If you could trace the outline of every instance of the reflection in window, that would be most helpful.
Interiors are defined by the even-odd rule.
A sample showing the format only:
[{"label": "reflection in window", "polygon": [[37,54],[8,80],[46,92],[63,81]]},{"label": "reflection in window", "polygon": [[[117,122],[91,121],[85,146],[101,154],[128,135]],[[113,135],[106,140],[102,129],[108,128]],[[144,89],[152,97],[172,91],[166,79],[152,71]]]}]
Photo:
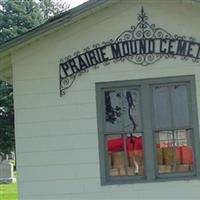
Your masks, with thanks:
[{"label": "reflection in window", "polygon": [[189,130],[177,130],[173,131],[160,131],[156,132],[157,146],[157,157],[158,173],[164,173],[183,172],[188,172],[193,171],[193,151],[191,143],[191,131]]},{"label": "reflection in window", "polygon": [[107,145],[109,169],[109,175],[112,176],[143,176],[144,174],[144,159],[143,154],[144,156],[143,147],[143,139],[141,134],[129,134],[127,135],[108,136],[107,139]]},{"label": "reflection in window", "polygon": [[111,132],[115,133],[124,132],[132,132],[136,130],[142,131],[141,130],[141,124],[140,107],[140,103],[139,90],[137,89],[131,89],[125,88],[123,89],[117,89],[115,90],[105,91],[105,114],[106,132]]},{"label": "reflection in window", "polygon": [[185,177],[193,177],[198,176],[199,163],[198,152],[199,152],[197,143],[199,136],[197,126],[194,86],[194,77],[188,76],[183,77],[139,80],[135,81],[126,81],[122,82],[100,83],[96,84],[97,92],[98,124],[99,136],[100,158],[101,183],[106,184],[115,183],[119,184],[131,181],[137,182],[141,180],[148,180],[165,179]]}]

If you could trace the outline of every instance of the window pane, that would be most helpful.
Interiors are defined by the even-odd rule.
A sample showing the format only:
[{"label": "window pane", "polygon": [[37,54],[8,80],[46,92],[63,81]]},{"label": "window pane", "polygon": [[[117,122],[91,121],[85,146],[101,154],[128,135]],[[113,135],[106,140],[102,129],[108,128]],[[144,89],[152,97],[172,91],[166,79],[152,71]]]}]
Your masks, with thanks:
[{"label": "window pane", "polygon": [[135,175],[144,176],[144,157],[143,142],[143,138],[141,134],[132,134],[127,136],[126,140],[128,159],[128,173],[129,171],[128,175]]},{"label": "window pane", "polygon": [[136,135],[128,135],[108,136],[107,139],[108,163],[109,175],[112,176],[143,176],[144,174],[144,166],[143,145],[143,139],[140,133]]},{"label": "window pane", "polygon": [[132,132],[136,130],[142,130],[141,125],[140,104],[140,97],[139,90],[135,89],[130,89],[126,88],[124,89],[118,89],[110,91],[106,91],[105,94],[105,110],[106,132],[111,132],[115,133],[124,132]]},{"label": "window pane", "polygon": [[174,132],[175,138],[176,156],[177,165],[176,166],[176,171],[179,172],[186,172],[193,171],[193,150],[191,142],[191,130],[177,130],[175,131]]},{"label": "window pane", "polygon": [[171,127],[171,123],[170,108],[170,103],[169,88],[165,86],[158,86],[153,88],[153,98],[154,112],[154,116],[155,128],[159,129],[163,128],[167,128]]},{"label": "window pane", "polygon": [[189,112],[188,101],[187,90],[187,86],[183,85],[177,85],[172,87],[171,95],[172,101],[173,116],[174,124],[175,127],[182,127],[189,126]]},{"label": "window pane", "polygon": [[140,97],[139,90],[133,89],[124,89],[123,92],[123,110],[124,124],[124,128],[125,132],[132,132],[136,130],[142,130],[141,124],[140,107]]},{"label": "window pane", "polygon": [[157,157],[158,173],[165,173],[184,172],[188,172],[193,171],[193,150],[191,144],[191,131],[189,130],[177,130],[173,131],[160,131],[156,133],[157,145]]},{"label": "window pane", "polygon": [[105,117],[106,131],[109,132],[122,132],[123,128],[123,126],[122,121],[123,123],[122,114],[122,92],[119,90],[115,90],[111,91],[106,91],[105,94]]},{"label": "window pane", "polygon": [[107,139],[108,158],[109,160],[108,165],[109,163],[108,169],[109,167],[109,175],[112,176],[125,176],[126,174],[126,165],[125,163],[127,158],[125,157],[124,144],[124,139],[123,135],[119,136],[112,136],[108,138]]}]

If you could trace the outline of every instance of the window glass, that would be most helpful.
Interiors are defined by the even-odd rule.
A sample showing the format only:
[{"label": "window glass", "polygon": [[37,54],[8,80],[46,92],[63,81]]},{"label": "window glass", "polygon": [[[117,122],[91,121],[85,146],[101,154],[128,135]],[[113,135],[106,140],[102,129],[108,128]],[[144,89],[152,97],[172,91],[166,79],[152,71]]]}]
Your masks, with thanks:
[{"label": "window glass", "polygon": [[172,105],[173,114],[174,126],[177,127],[184,127],[189,126],[189,106],[187,90],[187,86],[185,85],[176,85],[171,87],[171,91]]},{"label": "window glass", "polygon": [[107,147],[108,162],[109,174],[111,176],[143,176],[144,174],[144,160],[143,143],[143,139],[141,134],[130,134],[132,135],[127,134],[129,135],[124,135],[108,136],[106,141]]},{"label": "window glass", "polygon": [[133,89],[124,89],[123,92],[123,107],[124,125],[124,131],[127,132],[133,132],[136,130],[142,130],[141,123],[140,106],[140,97],[139,90]]},{"label": "window glass", "polygon": [[153,88],[153,96],[154,114],[154,124],[156,129],[167,128],[171,127],[170,107],[170,100],[169,87],[165,86],[157,86]]},{"label": "window glass", "polygon": [[191,143],[191,130],[187,130],[183,129],[185,130],[164,131],[160,131],[156,132],[157,146],[157,163],[158,173],[164,173],[183,172],[189,172],[193,171],[193,149]]},{"label": "window glass", "polygon": [[198,152],[198,145],[195,145],[198,140],[197,120],[194,112],[195,100],[193,85],[193,77],[184,77],[177,78],[152,79],[123,82],[120,86],[120,82],[106,83],[101,83],[97,84],[97,101],[99,129],[99,140],[101,172],[101,179],[103,184],[110,183],[121,183],[126,180],[131,181],[147,180],[150,181],[163,178],[169,179],[170,178],[191,177],[198,176],[199,163]]},{"label": "window glass", "polygon": [[133,132],[136,130],[141,130],[141,124],[140,107],[140,103],[139,90],[135,89],[125,88],[123,89],[119,89],[107,91],[105,91],[105,114],[106,132],[113,132],[113,133],[126,131],[124,132]]},{"label": "window glass", "polygon": [[105,91],[105,116],[106,132],[122,132],[123,130],[123,126],[122,109],[122,91],[120,90],[113,90],[109,91]]}]

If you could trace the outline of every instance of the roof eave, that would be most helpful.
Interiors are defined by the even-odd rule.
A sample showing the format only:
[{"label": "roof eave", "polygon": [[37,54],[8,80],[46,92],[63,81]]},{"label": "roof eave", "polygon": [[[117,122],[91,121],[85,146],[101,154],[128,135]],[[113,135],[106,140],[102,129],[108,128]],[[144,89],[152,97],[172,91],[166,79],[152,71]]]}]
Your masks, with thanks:
[{"label": "roof eave", "polygon": [[63,25],[68,25],[74,22],[83,16],[86,16],[94,10],[99,8],[98,7],[104,4],[106,5],[111,3],[115,1],[109,0],[91,0],[87,2],[64,13],[45,23],[34,29],[29,31],[22,35],[14,38],[0,45],[0,56],[3,56],[7,54],[14,49],[18,48],[27,44],[43,36],[62,28]]}]

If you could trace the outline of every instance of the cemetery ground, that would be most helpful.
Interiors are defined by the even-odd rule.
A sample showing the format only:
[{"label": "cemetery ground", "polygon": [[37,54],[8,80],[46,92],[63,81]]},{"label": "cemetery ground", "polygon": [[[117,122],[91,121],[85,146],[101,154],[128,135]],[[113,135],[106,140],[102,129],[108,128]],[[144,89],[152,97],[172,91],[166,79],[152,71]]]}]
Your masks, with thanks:
[{"label": "cemetery ground", "polygon": [[17,184],[15,183],[13,184],[0,184],[0,200],[17,200]]},{"label": "cemetery ground", "polygon": [[[18,199],[17,188],[17,183],[13,183],[3,184],[0,183],[0,200],[16,200]],[[17,178],[17,174],[15,170],[14,173],[14,177]],[[14,162],[11,163],[15,164]]]}]

